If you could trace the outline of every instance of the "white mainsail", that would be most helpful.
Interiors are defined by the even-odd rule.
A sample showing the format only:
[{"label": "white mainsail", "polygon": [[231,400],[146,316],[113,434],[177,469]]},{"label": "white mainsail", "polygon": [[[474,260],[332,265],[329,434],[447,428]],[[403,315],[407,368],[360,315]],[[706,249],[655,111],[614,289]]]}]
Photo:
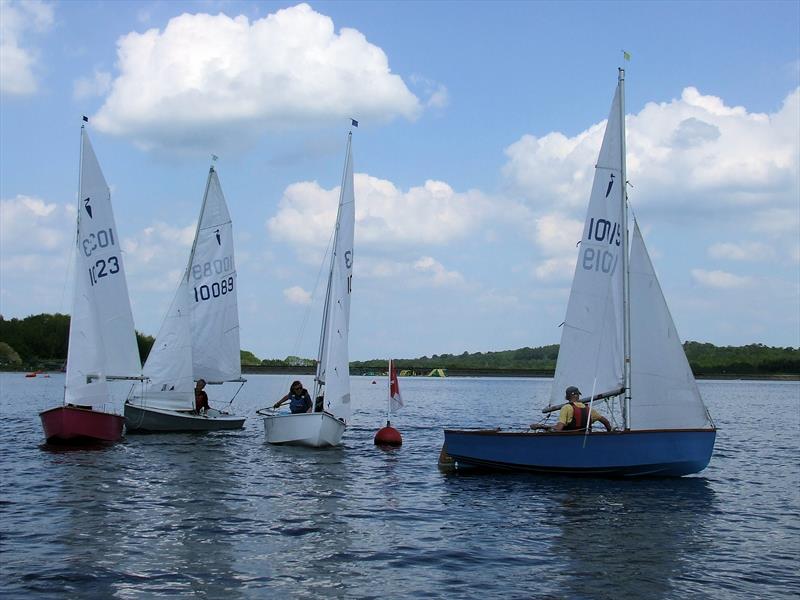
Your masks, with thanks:
[{"label": "white mainsail", "polygon": [[635,395],[631,402],[631,423],[638,429],[656,429],[701,428],[710,426],[711,422],[700,395],[698,389],[637,223],[634,218],[634,230],[632,238],[630,256],[631,332],[631,368],[632,385]]},{"label": "white mainsail", "polygon": [[[630,339],[630,403],[627,415],[623,415],[626,428],[647,429],[703,428],[713,426],[703,403],[636,221],[630,241],[629,261],[624,261],[624,249],[627,243],[624,189],[624,124],[621,120],[623,75],[621,71],[599,158],[572,288],[551,397],[551,404],[563,402],[563,391],[569,384],[578,386],[584,396],[614,392],[625,387],[625,331]],[[627,279],[629,290],[629,320],[625,323],[624,286]]]},{"label": "white mainsail", "polygon": [[623,204],[622,150],[620,124],[620,90],[618,86],[611,108],[596,168],[585,224],[561,338],[559,353],[550,400],[550,405],[563,403],[565,387],[578,386],[584,396],[614,392],[624,387],[623,358]]},{"label": "white mainsail", "polygon": [[240,345],[237,294],[237,276],[235,267],[232,222],[216,171],[211,167],[203,208],[198,225],[193,252],[188,275],[190,304],[192,308],[192,338],[194,378],[217,382],[237,380],[241,377]]},{"label": "white mainsail", "polygon": [[350,301],[352,275],[355,213],[353,173],[351,150],[352,133],[348,138],[346,157],[338,210],[324,314],[317,370],[317,385],[324,386],[325,410],[346,422],[351,416],[348,343],[349,331]]},{"label": "white mainsail", "polygon": [[81,128],[81,157],[76,247],[76,261],[73,304],[70,326],[65,391],[65,402],[96,407],[108,402],[110,392],[105,377],[140,377],[141,367],[120,244],[112,209],[109,189],[84,127]]},{"label": "white mainsail", "polygon": [[147,394],[147,405],[173,410],[194,408],[194,381],[201,378],[209,382],[235,381],[241,377],[236,275],[233,243],[232,224],[216,171],[211,167],[195,236],[187,267],[143,370],[150,381]]}]

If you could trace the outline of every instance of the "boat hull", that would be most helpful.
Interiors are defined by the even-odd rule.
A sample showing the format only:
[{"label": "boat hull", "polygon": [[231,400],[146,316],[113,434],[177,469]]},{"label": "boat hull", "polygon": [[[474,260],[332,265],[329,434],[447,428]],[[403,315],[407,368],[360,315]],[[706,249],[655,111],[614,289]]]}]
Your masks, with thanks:
[{"label": "boat hull", "polygon": [[269,415],[264,418],[265,434],[268,443],[275,444],[294,445],[318,448],[336,446],[340,445],[346,424],[328,412],[316,412],[314,413],[284,414]]},{"label": "boat hull", "polygon": [[94,441],[115,442],[121,439],[123,435],[125,420],[123,416],[116,414],[97,411],[90,408],[65,405],[43,411],[40,416],[46,439],[48,443],[71,443],[83,441]]},{"label": "boat hull", "polygon": [[222,412],[212,409],[203,415],[195,414],[189,411],[178,411],[138,406],[127,402],[124,409],[128,432],[177,432],[230,430],[241,429],[246,418]]},{"label": "boat hull", "polygon": [[591,433],[587,436],[582,432],[504,432],[493,430],[445,430],[444,450],[455,462],[456,467],[477,467],[502,470],[609,477],[675,477],[700,472],[709,464],[716,436],[715,429],[695,429],[691,430],[658,430]]}]

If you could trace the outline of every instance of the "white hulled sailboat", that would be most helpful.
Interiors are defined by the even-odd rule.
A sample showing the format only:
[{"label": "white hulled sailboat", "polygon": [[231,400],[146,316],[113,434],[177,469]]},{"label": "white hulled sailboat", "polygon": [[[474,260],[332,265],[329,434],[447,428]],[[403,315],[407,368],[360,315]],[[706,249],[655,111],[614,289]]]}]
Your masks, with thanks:
[{"label": "white hulled sailboat", "polygon": [[340,193],[322,323],[313,398],[323,397],[322,410],[314,412],[291,414],[280,414],[267,410],[264,420],[266,438],[269,443],[300,445],[312,447],[336,446],[340,444],[347,422],[351,415],[348,347],[355,215],[353,173],[351,150],[352,135],[350,131],[348,138],[345,163]]}]

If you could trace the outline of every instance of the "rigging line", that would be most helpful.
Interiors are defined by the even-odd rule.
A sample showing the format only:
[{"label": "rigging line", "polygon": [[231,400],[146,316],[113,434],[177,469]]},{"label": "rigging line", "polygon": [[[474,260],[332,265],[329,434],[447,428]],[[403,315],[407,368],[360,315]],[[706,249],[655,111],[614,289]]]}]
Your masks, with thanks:
[{"label": "rigging line", "polygon": [[593,408],[594,397],[596,390],[597,376],[595,371],[595,375],[592,386],[592,390],[590,398],[589,409],[587,417],[587,421],[584,434],[583,443],[583,448],[587,447],[586,446],[587,438],[589,432],[591,428],[591,415]]},{"label": "rigging line", "polygon": [[[63,309],[67,286],[71,279],[70,274],[72,270],[77,268],[74,264],[77,248],[79,241],[79,227],[77,222],[74,231],[73,243],[69,252],[67,268],[65,271],[65,275],[61,298],[59,306]],[[84,128],[82,124],[79,146],[79,174],[78,189],[76,193],[78,202],[76,219],[79,223],[80,217],[81,183],[83,151],[83,144]],[[74,307],[70,306],[70,315],[74,311]],[[77,277],[76,272],[73,276]]]},{"label": "rigging line", "polygon": [[[305,312],[296,338],[292,350],[292,355],[299,356],[300,347],[314,303],[319,288],[319,284],[323,270],[326,265],[327,258],[331,249],[334,232],[332,231],[326,246],[326,249],[320,265],[312,291],[311,300]],[[283,377],[283,386],[285,387],[286,383],[291,377],[288,373]]]},{"label": "rigging line", "polygon": [[240,383],[240,386],[228,403],[227,407],[229,408],[234,400],[235,398],[241,390],[244,385],[244,381]]}]

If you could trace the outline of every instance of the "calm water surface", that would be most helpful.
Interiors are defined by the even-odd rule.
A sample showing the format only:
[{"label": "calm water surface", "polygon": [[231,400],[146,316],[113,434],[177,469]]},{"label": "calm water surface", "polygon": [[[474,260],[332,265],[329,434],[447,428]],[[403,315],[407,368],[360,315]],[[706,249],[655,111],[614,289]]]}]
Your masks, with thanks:
[{"label": "calm water surface", "polygon": [[[399,450],[383,451],[371,443],[385,412],[385,379],[353,377],[354,416],[341,449],[315,450],[267,445],[256,410],[279,399],[292,379],[284,376],[251,376],[233,406],[249,418],[243,431],[205,434],[131,435],[122,443],[90,450],[54,450],[44,446],[37,411],[61,399],[63,375],[31,379],[4,373],[0,375],[0,590],[2,598],[487,598],[797,598],[800,587],[800,465],[800,384],[777,382],[700,382],[700,389],[720,430],[710,465],[701,475],[674,480],[616,481],[511,474],[485,475],[445,474],[436,469],[445,427],[499,426],[512,429],[532,421],[549,396],[550,379],[400,379],[406,407],[393,419],[405,442]],[[220,406],[220,388],[210,389],[211,405]]]}]

